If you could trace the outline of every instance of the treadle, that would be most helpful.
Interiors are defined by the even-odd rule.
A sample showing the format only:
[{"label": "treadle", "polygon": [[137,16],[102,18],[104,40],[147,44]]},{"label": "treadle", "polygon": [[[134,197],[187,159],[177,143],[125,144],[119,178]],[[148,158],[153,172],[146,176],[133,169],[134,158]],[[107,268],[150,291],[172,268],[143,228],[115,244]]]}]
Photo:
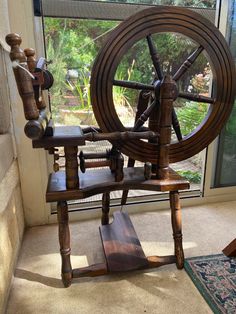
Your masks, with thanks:
[{"label": "treadle", "polygon": [[105,255],[107,263],[107,267],[109,272],[114,272],[129,271],[143,268],[148,267],[149,263],[142,249],[141,245],[131,221],[127,213],[118,211],[113,214],[114,220],[110,225],[104,225],[99,228],[103,245]]}]

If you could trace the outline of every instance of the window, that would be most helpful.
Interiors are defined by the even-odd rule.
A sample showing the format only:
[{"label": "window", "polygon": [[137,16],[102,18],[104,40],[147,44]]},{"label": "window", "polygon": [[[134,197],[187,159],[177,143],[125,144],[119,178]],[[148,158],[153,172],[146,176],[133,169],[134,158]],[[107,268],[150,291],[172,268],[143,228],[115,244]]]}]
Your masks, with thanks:
[{"label": "window", "polygon": [[[53,63],[50,67],[56,82],[50,92],[52,114],[57,124],[72,124],[91,125],[96,123],[91,107],[89,91],[89,85],[92,63],[110,31],[121,21],[137,11],[152,5],[162,4],[188,6],[202,14],[214,23],[216,1],[167,1],[131,1],[66,1],[42,0],[42,7],[47,58],[52,59]],[[196,44],[177,34],[163,34],[155,35],[155,41],[160,52],[160,56],[166,71],[171,71],[184,61]],[[148,82],[152,70],[150,66],[142,66],[142,62],[147,60],[146,54],[143,50],[144,45],[141,41],[126,54],[116,72],[116,78],[124,80],[142,80]],[[196,91],[206,95],[210,92],[211,69],[203,55],[184,78],[181,89]],[[199,124],[208,108],[206,104],[199,105],[191,101],[180,101],[177,105],[177,113],[184,133],[189,133]],[[127,126],[132,126],[134,122],[135,110],[137,99],[137,93],[128,91],[124,88],[114,87],[113,92],[113,97],[116,101],[117,111],[123,124]],[[202,152],[190,159],[172,166],[190,181],[192,190],[199,194],[204,166],[204,157],[206,153]],[[104,150],[110,145],[105,141],[98,146],[92,143],[85,148],[91,150]],[[135,197],[141,193],[135,192],[131,195]],[[171,62],[164,58],[167,54]],[[120,197],[119,192],[112,197]]]},{"label": "window", "polygon": [[[215,187],[230,186],[236,185],[236,139],[236,103],[235,103],[230,117],[225,127],[221,133],[219,140],[219,145],[218,149],[216,170],[215,183]],[[230,1],[229,10],[229,16],[227,26],[227,37],[234,59],[236,60],[236,0]]]}]

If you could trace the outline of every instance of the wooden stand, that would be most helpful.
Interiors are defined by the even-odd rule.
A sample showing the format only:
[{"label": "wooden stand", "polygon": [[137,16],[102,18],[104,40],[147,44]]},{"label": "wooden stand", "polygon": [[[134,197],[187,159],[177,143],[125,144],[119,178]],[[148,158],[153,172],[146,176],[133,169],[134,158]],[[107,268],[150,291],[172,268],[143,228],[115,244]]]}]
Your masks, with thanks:
[{"label": "wooden stand", "polygon": [[127,213],[118,211],[114,213],[114,219],[112,223],[100,226],[100,233],[106,262],[92,265],[82,268],[72,269],[70,258],[71,249],[70,248],[70,235],[68,223],[68,212],[67,203],[64,201],[58,201],[58,214],[59,234],[60,250],[62,261],[62,280],[65,287],[70,286],[73,278],[86,277],[92,277],[104,275],[110,273],[124,272],[141,269],[155,268],[167,264],[176,263],[178,269],[182,269],[184,265],[184,254],[182,246],[182,237],[180,211],[178,193],[178,192],[171,192],[170,198],[172,214],[172,221],[173,235],[175,247],[175,252],[173,255],[165,256],[150,256],[146,257],[131,221]]},{"label": "wooden stand", "polygon": [[[89,276],[90,277],[104,275],[109,273],[124,272],[141,269],[153,268],[172,263],[176,263],[178,269],[182,269],[184,264],[184,256],[182,244],[181,217],[181,213],[178,189],[185,189],[189,187],[189,183],[172,170],[169,170],[168,179],[164,180],[155,179],[145,180],[142,168],[126,168],[124,171],[124,180],[121,182],[112,181],[112,173],[107,169],[96,169],[80,175],[80,188],[70,189],[66,188],[66,176],[64,172],[58,172],[51,175],[49,181],[46,197],[48,202],[57,201],[60,251],[62,260],[62,280],[65,287],[69,286],[74,278]],[[169,256],[150,256],[146,257],[128,214],[124,212],[115,212],[113,222],[109,224],[110,191],[121,189],[125,190],[132,187],[134,189],[145,189],[157,191],[169,191],[170,200],[171,216],[174,244],[174,254]],[[68,214],[67,200],[78,199],[83,198],[100,193],[105,190],[102,200],[102,212],[101,225],[99,229],[106,262],[92,265],[82,268],[72,269],[70,258],[70,236]]]},{"label": "wooden stand", "polygon": [[[15,72],[18,89],[23,101],[25,115],[28,120],[25,130],[26,135],[33,140],[33,147],[47,149],[49,153],[54,154],[54,160],[58,160],[60,156],[56,152],[58,147],[63,147],[65,155],[65,171],[58,171],[60,166],[54,168],[57,172],[50,175],[46,194],[47,202],[57,202],[57,210],[60,251],[62,263],[61,268],[62,280],[65,287],[69,286],[73,278],[88,276],[96,276],[110,273],[156,267],[174,262],[179,269],[183,268],[184,262],[184,255],[182,245],[181,218],[178,190],[189,189],[189,183],[169,168],[169,150],[171,139],[171,133],[173,102],[177,95],[176,83],[171,76],[163,76],[159,66],[157,55],[150,36],[148,38],[149,47],[158,77],[153,84],[155,99],[149,107],[145,94],[141,92],[134,126],[131,131],[114,132],[102,133],[103,132],[84,131],[79,127],[61,127],[49,128],[49,123],[50,118],[45,107],[45,103],[41,101],[41,89],[45,84],[42,59],[36,63],[33,49],[26,49],[24,53],[20,48],[21,38],[15,34],[9,34],[6,39],[11,48],[11,60],[15,62],[20,58],[24,68],[18,66]],[[123,205],[129,189],[138,189],[169,192],[170,197],[171,217],[175,250],[173,255],[167,256],[156,256],[146,257],[140,243],[130,219],[127,213],[115,212],[113,222],[109,224],[110,191],[121,190],[125,191],[122,200]],[[89,197],[89,196],[103,193],[102,204],[102,214],[100,231],[106,262],[89,266],[84,268],[72,269],[70,258],[71,251],[68,209],[67,201]],[[135,160],[140,158],[129,159],[128,168],[123,169],[124,160],[120,149],[126,142],[144,139],[155,145],[156,157],[153,163],[147,160],[144,167],[133,167]],[[100,155],[96,154],[79,154],[81,174],[79,172],[78,153],[78,146],[84,146],[86,141],[110,140],[113,145],[111,151]],[[143,132],[141,128],[150,116],[149,128]],[[101,161],[87,161],[87,159],[93,159],[101,158]],[[104,166],[110,167],[106,169],[95,169]],[[96,168],[87,172],[85,168]],[[149,157],[149,150],[145,153]],[[32,77],[28,70],[32,73],[34,80]]]}]

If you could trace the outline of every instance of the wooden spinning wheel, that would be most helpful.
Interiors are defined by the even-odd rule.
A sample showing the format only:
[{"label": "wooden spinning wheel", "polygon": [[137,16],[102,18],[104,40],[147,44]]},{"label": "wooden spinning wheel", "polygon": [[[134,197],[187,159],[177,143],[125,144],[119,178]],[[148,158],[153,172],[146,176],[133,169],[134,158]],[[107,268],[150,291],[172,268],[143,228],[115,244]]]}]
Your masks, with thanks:
[{"label": "wooden spinning wheel", "polygon": [[[178,33],[188,37],[197,43],[198,47],[179,68],[172,76],[173,80],[177,82],[195,61],[201,53],[205,53],[213,71],[214,96],[208,97],[186,93],[179,93],[178,89],[173,96],[173,101],[178,97],[209,104],[209,110],[204,120],[192,133],[182,138],[175,111],[172,112],[172,123],[179,141],[170,144],[169,153],[169,163],[177,162],[195,155],[206,147],[218,134],[230,114],[234,98],[233,84],[234,66],[230,52],[225,40],[217,28],[200,15],[188,9],[158,6],[140,12],[121,23],[111,34],[107,42],[100,52],[93,66],[91,85],[91,91],[93,108],[97,121],[103,132],[125,131],[125,127],[119,119],[114,104],[112,90],[114,85],[142,91],[153,91],[154,100],[144,112],[148,119],[159,103],[159,90],[163,76],[158,55],[158,49],[152,39],[152,34],[167,32]],[[142,82],[124,81],[115,80],[116,69],[125,53],[136,43],[143,38],[146,38],[152,60],[156,74],[154,78],[150,78],[151,84],[143,84]],[[121,151],[133,159],[156,164],[157,160],[156,145],[151,142],[137,141],[122,142]],[[135,124],[134,131],[143,123],[139,121]]]},{"label": "wooden spinning wheel", "polygon": [[[14,72],[18,88],[24,107],[25,116],[28,121],[25,127],[25,133],[32,140],[34,148],[44,148],[54,156],[54,172],[49,177],[46,198],[46,202],[57,202],[57,211],[59,230],[60,251],[62,259],[62,279],[65,286],[69,286],[73,278],[88,276],[97,276],[109,273],[138,269],[158,267],[162,265],[173,263],[180,269],[184,267],[184,255],[182,243],[181,214],[179,190],[189,189],[189,182],[169,167],[169,162],[173,163],[190,157],[202,150],[217,136],[230,114],[234,99],[233,80],[235,73],[234,63],[227,45],[222,35],[211,23],[196,13],[188,9],[158,6],[140,12],[123,22],[115,29],[97,57],[93,67],[91,82],[91,98],[95,116],[100,128],[88,127],[83,129],[78,126],[73,127],[67,126],[54,127],[50,114],[43,99],[42,89],[50,87],[54,78],[44,69],[45,59],[39,59],[37,63],[32,49],[22,51],[20,47],[21,39],[18,34],[7,34],[6,41],[11,47],[10,57],[15,65]],[[145,256],[139,240],[127,213],[115,212],[113,223],[109,225],[110,191],[123,190],[122,205],[126,202],[128,189],[147,190],[169,192],[174,248],[174,254],[165,256]],[[106,262],[85,267],[72,269],[70,258],[70,242],[69,219],[67,201],[81,199],[102,193],[102,214],[100,232]],[[152,34],[173,32],[186,36],[196,43],[197,47],[175,73],[164,75]],[[116,80],[115,74],[119,64],[127,51],[141,39],[145,39],[155,72],[149,83]],[[214,90],[211,97],[180,92],[177,84],[202,52],[206,55],[213,73]],[[197,102],[209,104],[209,109],[205,118],[193,132],[183,138],[176,111],[173,105],[178,97]],[[140,91],[134,127],[128,129],[123,125],[116,111],[113,98],[113,85]],[[87,141],[100,141],[109,140],[113,145],[112,149],[103,153],[78,153],[78,147],[85,146]],[[65,170],[61,171],[56,161],[60,158],[57,147],[64,148]],[[171,143],[171,124],[179,140]],[[123,168],[124,161],[121,151],[129,157],[128,168]],[[134,167],[135,160],[146,162],[144,167]],[[148,120],[148,127],[142,126]],[[87,172],[88,167],[93,169]]]}]

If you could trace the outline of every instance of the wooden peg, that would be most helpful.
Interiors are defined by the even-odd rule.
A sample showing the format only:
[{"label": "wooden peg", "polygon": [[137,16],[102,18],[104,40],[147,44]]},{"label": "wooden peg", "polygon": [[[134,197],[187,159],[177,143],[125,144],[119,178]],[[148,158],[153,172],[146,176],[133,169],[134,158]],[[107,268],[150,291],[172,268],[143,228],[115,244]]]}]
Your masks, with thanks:
[{"label": "wooden peg", "polygon": [[28,67],[30,72],[33,73],[35,71],[36,63],[35,54],[35,50],[32,48],[27,48],[25,49],[24,50],[25,56],[27,57],[27,61]]},{"label": "wooden peg", "polygon": [[10,57],[11,61],[13,61],[17,60],[20,62],[26,62],[26,58],[24,53],[22,49],[20,47],[20,43],[21,45],[22,40],[19,34],[15,33],[10,33],[12,34],[8,34],[5,39],[7,43],[11,48]]},{"label": "wooden peg", "polygon": [[32,79],[29,73],[27,73],[28,68],[25,55],[23,51],[20,47],[21,41],[21,37],[17,34],[13,33],[6,36],[6,40],[7,44],[11,47],[10,59],[16,63],[14,67],[14,73],[17,84],[18,90],[23,102],[25,118],[28,120],[37,120],[39,116],[39,112],[35,101],[34,92],[32,83]]},{"label": "wooden peg", "polygon": [[27,62],[29,70],[35,77],[35,81],[33,82],[33,86],[36,104],[38,109],[40,110],[46,108],[46,104],[43,98],[42,89],[41,87],[44,83],[43,71],[41,70],[37,72],[36,71],[37,62],[35,56],[35,50],[32,48],[26,48],[24,51],[25,54],[27,58]]}]

